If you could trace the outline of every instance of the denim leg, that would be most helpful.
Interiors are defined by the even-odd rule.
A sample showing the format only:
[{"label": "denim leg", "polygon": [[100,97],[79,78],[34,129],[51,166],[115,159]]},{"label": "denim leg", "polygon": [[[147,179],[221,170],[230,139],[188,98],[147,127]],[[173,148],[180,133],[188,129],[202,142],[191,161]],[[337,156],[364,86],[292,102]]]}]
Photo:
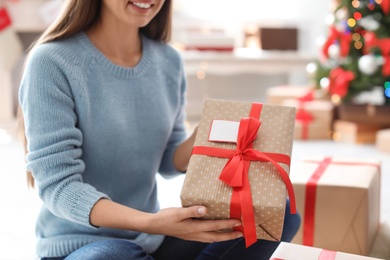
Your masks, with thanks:
[{"label": "denim leg", "polygon": [[[195,260],[234,260],[238,259],[243,260],[250,260],[254,259],[259,260],[269,260],[269,259],[277,247],[281,242],[277,242],[265,240],[259,240],[248,248],[245,248],[245,240],[242,238],[234,240],[228,241],[223,242],[213,243],[207,246],[198,256]],[[290,204],[288,199],[286,206],[286,212],[284,222],[284,226],[281,240],[287,242],[291,241],[300,227],[301,219],[299,214],[290,214],[289,207]]]},{"label": "denim leg", "polygon": [[149,255],[139,246],[135,244],[128,241],[114,239],[104,240],[92,243],[82,247],[72,253],[65,258],[65,260],[126,260],[153,260],[153,258]]}]

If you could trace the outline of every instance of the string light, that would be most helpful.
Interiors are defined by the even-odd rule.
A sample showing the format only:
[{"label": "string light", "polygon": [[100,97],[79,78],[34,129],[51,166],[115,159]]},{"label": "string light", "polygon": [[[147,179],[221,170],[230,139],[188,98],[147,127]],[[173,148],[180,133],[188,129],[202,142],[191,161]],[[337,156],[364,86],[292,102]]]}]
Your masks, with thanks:
[{"label": "string light", "polygon": [[385,88],[385,96],[389,98],[390,98],[390,81],[386,81],[388,82],[385,82],[384,86]]},{"label": "string light", "polygon": [[357,0],[353,0],[352,2],[352,6],[355,8],[359,8],[360,4],[361,3]]},{"label": "string light", "polygon": [[363,47],[363,43],[361,41],[357,41],[354,43],[354,47],[359,50],[360,49]]},{"label": "string light", "polygon": [[355,12],[353,15],[353,16],[356,20],[360,20],[362,18],[362,14],[359,12]]},{"label": "string light", "polygon": [[353,33],[352,37],[354,41],[359,41],[361,39],[361,35],[358,33]]},{"label": "string light", "polygon": [[349,27],[354,27],[356,24],[356,20],[352,18],[349,18],[347,22]]}]

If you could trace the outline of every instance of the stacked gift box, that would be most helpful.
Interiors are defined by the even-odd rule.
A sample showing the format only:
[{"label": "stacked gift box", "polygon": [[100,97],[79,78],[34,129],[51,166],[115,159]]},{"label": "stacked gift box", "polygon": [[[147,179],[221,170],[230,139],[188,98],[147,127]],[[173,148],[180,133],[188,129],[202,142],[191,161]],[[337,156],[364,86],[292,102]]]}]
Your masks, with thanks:
[{"label": "stacked gift box", "polygon": [[320,90],[316,90],[308,87],[300,86],[290,86],[278,86],[272,87],[267,90],[267,104],[271,104],[296,107],[297,111],[294,135],[294,139],[306,140],[319,139],[330,139],[332,136],[332,124],[334,117],[334,106],[327,98],[325,94]]},{"label": "stacked gift box", "polygon": [[390,152],[390,129],[382,129],[384,130],[379,130],[376,135],[376,146],[379,151],[388,152]]},{"label": "stacked gift box", "polygon": [[361,143],[376,144],[379,150],[386,151],[386,149],[381,147],[390,146],[390,142],[382,138],[387,135],[378,134],[380,130],[385,129],[390,127],[390,117],[388,116],[390,111],[390,106],[384,106],[343,104],[338,106],[339,119],[334,122],[335,140],[352,143]]}]

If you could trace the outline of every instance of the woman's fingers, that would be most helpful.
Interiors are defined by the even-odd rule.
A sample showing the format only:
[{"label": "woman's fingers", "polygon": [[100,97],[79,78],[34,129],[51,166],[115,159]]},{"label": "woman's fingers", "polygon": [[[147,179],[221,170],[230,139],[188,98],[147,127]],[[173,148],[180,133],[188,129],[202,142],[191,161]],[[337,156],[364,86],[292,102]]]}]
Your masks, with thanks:
[{"label": "woman's fingers", "polygon": [[199,232],[208,231],[212,231],[231,230],[233,228],[241,225],[241,221],[234,219],[229,219],[225,220],[192,220],[194,227],[196,226]]},{"label": "woman's fingers", "polygon": [[211,242],[231,240],[242,236],[242,232],[233,230],[233,228],[241,225],[241,221],[236,219],[216,220],[211,220],[199,219],[207,214],[207,209],[203,206],[191,206],[193,207],[181,208],[172,208],[164,209],[154,215],[152,219],[147,226],[146,232],[157,234],[163,234],[178,237],[187,240],[191,240],[210,243]]}]

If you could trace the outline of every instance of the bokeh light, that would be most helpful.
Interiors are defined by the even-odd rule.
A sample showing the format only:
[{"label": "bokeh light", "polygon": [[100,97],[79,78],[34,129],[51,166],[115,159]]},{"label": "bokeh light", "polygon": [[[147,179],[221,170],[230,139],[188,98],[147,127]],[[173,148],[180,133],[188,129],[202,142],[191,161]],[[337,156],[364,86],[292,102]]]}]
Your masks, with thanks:
[{"label": "bokeh light", "polygon": [[359,12],[355,12],[353,15],[354,19],[359,20],[362,18],[362,14]]},{"label": "bokeh light", "polygon": [[356,24],[356,20],[352,18],[349,18],[347,22],[348,26],[350,27],[354,27]]},{"label": "bokeh light", "polygon": [[352,3],[351,3],[354,8],[359,8],[360,4],[360,1],[356,0],[353,0]]},{"label": "bokeh light", "polygon": [[364,44],[360,41],[356,41],[354,44],[354,47],[358,50],[362,49],[363,45]]},{"label": "bokeh light", "polygon": [[390,81],[386,81],[388,82],[385,82],[384,86],[386,89],[390,89]]},{"label": "bokeh light", "polygon": [[352,38],[354,41],[359,41],[361,39],[361,35],[358,33],[353,33]]},{"label": "bokeh light", "polygon": [[390,89],[386,89],[385,92],[386,97],[390,98]]}]

